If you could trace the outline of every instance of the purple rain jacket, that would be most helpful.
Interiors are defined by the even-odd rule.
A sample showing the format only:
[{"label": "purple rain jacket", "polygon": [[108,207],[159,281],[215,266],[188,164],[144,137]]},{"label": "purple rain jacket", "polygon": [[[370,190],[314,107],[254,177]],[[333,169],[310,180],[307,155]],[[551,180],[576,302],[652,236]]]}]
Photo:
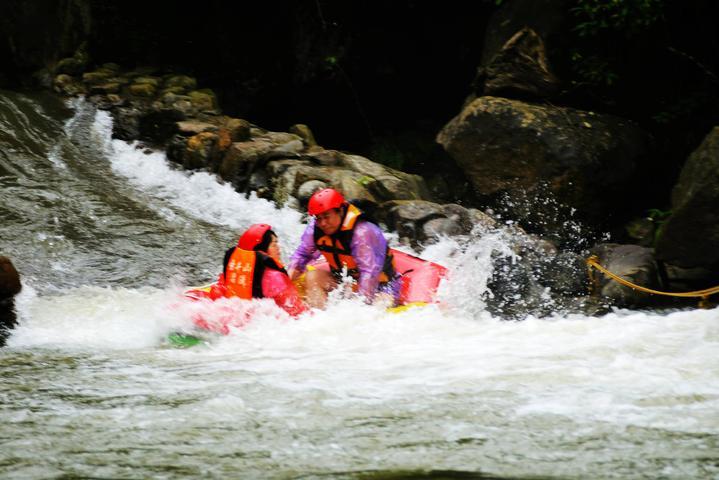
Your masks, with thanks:
[{"label": "purple rain jacket", "polygon": [[[376,225],[360,218],[355,225],[350,249],[359,273],[358,283],[359,293],[371,301],[377,292],[390,294],[397,300],[399,293],[400,282],[395,279],[382,286],[379,285],[379,278],[383,269],[387,248],[387,242],[380,228]],[[291,257],[289,268],[295,269],[302,273],[308,264],[319,257],[321,253],[316,247],[314,239],[315,219],[312,218],[303,233],[299,245]]]}]

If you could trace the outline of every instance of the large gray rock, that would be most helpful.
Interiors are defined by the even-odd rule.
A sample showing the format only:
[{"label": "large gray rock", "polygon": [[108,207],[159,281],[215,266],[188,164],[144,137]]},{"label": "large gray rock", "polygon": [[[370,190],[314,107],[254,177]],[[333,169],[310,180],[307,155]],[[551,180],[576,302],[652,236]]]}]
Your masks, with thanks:
[{"label": "large gray rock", "polygon": [[[592,249],[592,254],[597,255],[600,263],[604,268],[626,280],[640,286],[656,290],[662,290],[652,249],[636,245],[600,244]],[[595,270],[593,274],[596,282],[596,293],[605,298],[610,300],[616,305],[626,307],[646,306],[658,303],[663,299],[656,296],[625,286]]]},{"label": "large gray rock", "polygon": [[423,243],[431,243],[444,236],[468,235],[473,232],[480,234],[484,233],[495,227],[497,223],[490,217],[477,209],[468,209],[456,204],[440,204],[423,200],[391,200],[381,204],[375,215],[378,220],[386,224],[389,229],[397,231],[400,237],[414,244]]},{"label": "large gray rock", "polygon": [[402,200],[432,200],[431,195],[424,181],[420,176],[406,173],[385,166],[358,155],[349,155],[343,154],[339,160],[341,165],[362,175],[369,190],[376,196],[383,200],[397,199]]},{"label": "large gray rock", "polygon": [[697,150],[692,153],[683,168],[678,181],[672,192],[672,214],[660,230],[656,246],[657,257],[665,262],[682,267],[708,267],[716,271],[719,267],[719,127],[715,127],[707,136]]},{"label": "large gray rock", "polygon": [[389,229],[397,231],[400,237],[415,242],[420,241],[426,238],[423,226],[428,222],[435,219],[446,219],[445,211],[442,205],[433,202],[413,200],[394,200],[382,204],[379,210],[379,219],[386,224]]},{"label": "large gray rock", "polygon": [[251,140],[253,141],[236,142],[232,143],[223,158],[218,171],[219,175],[224,179],[232,183],[239,191],[244,191],[250,177],[259,167],[263,166],[267,155],[275,148],[274,144],[265,140]]},{"label": "large gray rock", "polygon": [[271,161],[267,166],[269,177],[273,179],[274,187],[273,197],[277,203],[283,204],[288,201],[290,197],[298,198],[306,196],[306,188],[300,193],[300,188],[311,182],[320,182],[325,185],[337,189],[342,192],[347,199],[367,201],[375,204],[378,200],[366,187],[365,176],[357,172],[347,169],[314,165],[306,160],[287,160]]},{"label": "large gray rock", "polygon": [[[300,204],[310,188],[314,188],[320,183],[339,190],[349,199],[368,202],[373,204],[389,200],[427,199],[429,195],[426,185],[421,177],[392,169],[363,157],[319,148],[315,148],[305,151],[303,145],[295,135],[283,137],[276,133],[274,141],[284,141],[281,148],[275,148],[267,165],[268,177],[273,179],[274,189],[273,198],[280,203],[284,203],[291,197],[300,198]],[[269,138],[266,133],[255,138]],[[309,185],[300,192],[300,188],[305,184]]]},{"label": "large gray rock", "polygon": [[[534,104],[497,97],[481,97],[472,102],[439,133],[437,140],[462,168],[478,194],[488,196],[503,194],[530,196],[534,193],[540,194],[545,190],[563,204],[576,209],[579,217],[598,222],[605,220],[608,213],[631,199],[631,191],[625,188],[639,158],[645,153],[649,138],[643,131],[630,122],[617,117],[572,109]],[[536,206],[536,214],[549,205],[539,201]]]}]

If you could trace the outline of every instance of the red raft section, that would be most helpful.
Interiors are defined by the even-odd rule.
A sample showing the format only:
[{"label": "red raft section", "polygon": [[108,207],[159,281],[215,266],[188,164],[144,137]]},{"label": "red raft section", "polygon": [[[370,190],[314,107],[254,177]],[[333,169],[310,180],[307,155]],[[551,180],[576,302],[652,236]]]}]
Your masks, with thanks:
[{"label": "red raft section", "polygon": [[[395,268],[401,279],[400,297],[399,301],[400,305],[435,302],[436,292],[442,280],[447,274],[447,269],[438,264],[395,249],[390,249],[394,259]],[[329,265],[321,258],[318,263],[312,264],[313,268],[329,270]]]},{"label": "red raft section", "polygon": [[[447,269],[439,264],[391,248],[396,270],[402,282],[400,290],[399,305],[418,305],[436,302],[436,293],[441,282],[447,275]],[[189,289],[183,295],[194,300],[206,299],[215,300],[226,297],[226,290],[223,283],[219,281],[207,286]],[[225,334],[229,333],[229,325],[241,326],[247,323],[250,319],[242,319],[238,322],[236,318],[225,318],[221,320],[219,325],[211,325],[200,315],[196,315],[193,321],[200,328]],[[321,259],[316,263],[312,264],[313,268],[329,270],[328,264]]]}]

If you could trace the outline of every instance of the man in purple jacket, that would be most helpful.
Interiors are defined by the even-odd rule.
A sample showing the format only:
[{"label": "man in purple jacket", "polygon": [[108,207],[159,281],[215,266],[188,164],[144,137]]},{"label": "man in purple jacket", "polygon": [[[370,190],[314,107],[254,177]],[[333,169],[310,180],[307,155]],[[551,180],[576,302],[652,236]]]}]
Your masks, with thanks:
[{"label": "man in purple jacket", "polygon": [[293,280],[300,276],[310,262],[323,255],[329,264],[330,271],[316,269],[308,271],[306,275],[307,302],[314,307],[323,308],[326,302],[327,293],[338,285],[344,272],[355,280],[359,292],[369,303],[379,296],[395,301],[398,297],[400,283],[393,266],[392,257],[386,241],[380,228],[363,217],[363,213],[355,206],[347,202],[340,192],[330,188],[317,191],[309,200],[308,211],[314,217],[309,223],[302,236],[300,244],[292,256],[288,273]]}]

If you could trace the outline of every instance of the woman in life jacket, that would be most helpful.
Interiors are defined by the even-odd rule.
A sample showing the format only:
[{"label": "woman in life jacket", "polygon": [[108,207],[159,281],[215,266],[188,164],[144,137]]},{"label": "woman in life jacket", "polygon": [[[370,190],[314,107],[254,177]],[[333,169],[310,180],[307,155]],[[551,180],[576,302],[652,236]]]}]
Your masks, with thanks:
[{"label": "woman in life jacket", "polygon": [[277,304],[291,315],[296,316],[306,311],[307,309],[281,262],[281,253],[277,237],[268,224],[254,224],[247,229],[239,239],[237,246],[231,248],[225,253],[223,273],[220,278],[224,297],[239,297],[244,299],[261,298],[272,298]]},{"label": "woman in life jacket", "polygon": [[346,201],[341,193],[328,187],[313,194],[308,203],[308,213],[314,217],[309,223],[301,238],[300,244],[292,256],[288,272],[291,279],[295,279],[305,271],[308,264],[323,254],[330,267],[330,272],[317,269],[308,271],[306,275],[306,288],[307,300],[310,306],[321,308],[325,305],[328,292],[337,286],[344,272],[354,279],[359,293],[369,302],[381,299],[389,303],[395,303],[399,297],[400,281],[394,270],[392,259],[386,240],[379,226],[367,219],[359,208]]}]

